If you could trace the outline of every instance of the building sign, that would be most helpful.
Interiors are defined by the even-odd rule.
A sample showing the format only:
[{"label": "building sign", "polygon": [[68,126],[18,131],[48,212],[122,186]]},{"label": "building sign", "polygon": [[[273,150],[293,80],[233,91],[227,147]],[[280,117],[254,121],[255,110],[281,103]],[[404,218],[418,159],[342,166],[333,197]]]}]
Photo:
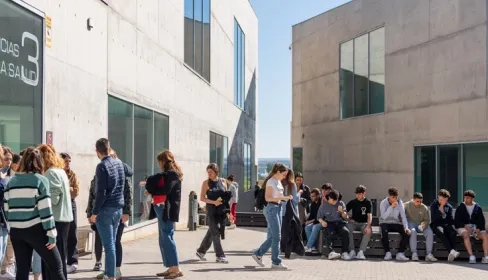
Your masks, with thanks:
[{"label": "building sign", "polygon": [[52,44],[52,22],[51,17],[46,17],[46,47],[51,48]]},{"label": "building sign", "polygon": [[53,145],[53,132],[51,131],[46,131],[46,144],[50,144]]},{"label": "building sign", "polygon": [[6,82],[13,86],[16,86],[16,90],[33,90],[33,88],[38,88],[42,91],[43,37],[42,19],[38,16],[25,10],[25,9],[12,2],[4,0],[0,0],[0,83]]}]

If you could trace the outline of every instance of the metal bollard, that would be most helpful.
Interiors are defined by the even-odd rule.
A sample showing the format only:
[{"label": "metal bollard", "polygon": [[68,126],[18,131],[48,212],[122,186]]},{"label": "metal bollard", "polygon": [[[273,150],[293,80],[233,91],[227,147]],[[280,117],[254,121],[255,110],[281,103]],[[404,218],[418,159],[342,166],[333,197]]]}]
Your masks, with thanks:
[{"label": "metal bollard", "polygon": [[188,220],[188,229],[191,231],[196,231],[197,229],[198,215],[198,205],[197,194],[193,191],[191,191],[189,197],[189,204],[188,215],[189,213]]}]

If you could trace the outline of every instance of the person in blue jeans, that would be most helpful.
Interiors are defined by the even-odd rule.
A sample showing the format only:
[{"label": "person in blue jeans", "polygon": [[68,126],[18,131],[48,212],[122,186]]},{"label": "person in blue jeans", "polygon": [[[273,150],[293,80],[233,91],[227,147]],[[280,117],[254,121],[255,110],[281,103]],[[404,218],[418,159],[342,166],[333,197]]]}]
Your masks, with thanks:
[{"label": "person in blue jeans", "polygon": [[264,267],[265,265],[262,258],[271,247],[272,269],[286,270],[289,268],[283,264],[281,259],[279,256],[280,252],[281,230],[282,223],[281,206],[282,201],[287,201],[293,198],[290,196],[284,196],[283,193],[284,189],[281,182],[286,176],[288,172],[288,168],[284,165],[280,163],[276,163],[268,176],[263,183],[262,188],[265,188],[265,199],[267,203],[263,211],[267,222],[267,238],[258,249],[253,252],[252,256],[253,258],[259,266]]},{"label": "person in blue jeans", "polygon": [[147,195],[153,196],[154,209],[158,220],[159,236],[159,244],[164,266],[169,269],[161,273],[157,273],[156,276],[161,277],[165,277],[165,279],[174,279],[184,276],[179,266],[179,262],[174,237],[175,223],[179,221],[179,217],[181,197],[181,182],[183,178],[183,173],[179,165],[175,161],[174,156],[170,151],[166,150],[158,154],[157,159],[162,172],[149,177],[146,184]]},{"label": "person in blue jeans", "polygon": [[322,227],[320,223],[318,222],[317,217],[318,210],[321,204],[320,197],[320,190],[316,188],[311,191],[310,195],[311,203],[310,208],[310,212],[309,216],[305,222],[305,231],[307,238],[307,243],[305,247],[305,252],[308,253],[317,252],[316,245],[318,236],[320,231]]},{"label": "person in blue jeans", "polygon": [[[124,184],[125,180],[124,165],[120,160],[115,158],[110,155],[111,150],[109,140],[105,138],[101,138],[95,143],[97,155],[101,161],[96,168],[96,195],[94,205],[90,219],[90,223],[95,223],[105,251],[105,279],[114,280],[116,275],[116,252],[115,243],[117,230],[122,218],[122,209],[124,206]],[[122,220],[123,223],[127,222]]]}]

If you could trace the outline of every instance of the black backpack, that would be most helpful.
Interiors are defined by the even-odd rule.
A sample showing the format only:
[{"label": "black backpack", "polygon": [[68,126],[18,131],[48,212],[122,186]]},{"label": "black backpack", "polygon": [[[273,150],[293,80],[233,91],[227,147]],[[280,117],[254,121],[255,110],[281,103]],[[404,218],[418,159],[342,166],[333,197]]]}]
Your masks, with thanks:
[{"label": "black backpack", "polygon": [[258,191],[258,193],[256,199],[256,208],[262,211],[267,204],[267,200],[266,202],[265,195],[266,189],[264,188],[260,188]]}]

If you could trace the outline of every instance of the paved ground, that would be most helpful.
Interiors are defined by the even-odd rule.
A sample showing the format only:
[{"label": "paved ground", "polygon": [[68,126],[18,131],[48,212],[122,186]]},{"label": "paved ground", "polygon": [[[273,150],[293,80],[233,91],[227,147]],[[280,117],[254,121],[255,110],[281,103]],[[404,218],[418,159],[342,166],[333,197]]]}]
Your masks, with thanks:
[{"label": "paved ground", "polygon": [[[264,240],[265,234],[262,229],[245,229],[227,230],[227,239],[223,241],[223,246],[229,260],[230,264],[218,264],[214,262],[215,256],[212,252],[207,253],[208,262],[196,262],[195,251],[205,233],[205,229],[200,229],[196,232],[178,231],[176,235],[179,256],[185,276],[179,279],[211,279],[216,280],[223,279],[227,280],[242,279],[292,279],[296,280],[307,279],[332,279],[336,280],[345,279],[349,280],[364,279],[386,279],[390,280],[399,279],[438,279],[442,280],[453,279],[459,280],[464,279],[485,279],[488,271],[488,265],[479,264],[470,265],[463,261],[452,263],[439,262],[434,264],[419,262],[411,262],[401,263],[392,261],[386,262],[381,260],[359,261],[330,261],[318,258],[295,258],[284,262],[293,270],[289,271],[271,271],[265,268],[257,268],[250,255],[250,250],[256,247]],[[163,279],[155,277],[155,273],[164,271],[158,246],[157,236],[124,244],[124,257],[122,271],[125,280],[140,279]],[[95,260],[81,260],[79,272],[71,275],[70,279],[92,279],[97,274],[91,271]],[[265,259],[269,263],[269,254]]]}]

